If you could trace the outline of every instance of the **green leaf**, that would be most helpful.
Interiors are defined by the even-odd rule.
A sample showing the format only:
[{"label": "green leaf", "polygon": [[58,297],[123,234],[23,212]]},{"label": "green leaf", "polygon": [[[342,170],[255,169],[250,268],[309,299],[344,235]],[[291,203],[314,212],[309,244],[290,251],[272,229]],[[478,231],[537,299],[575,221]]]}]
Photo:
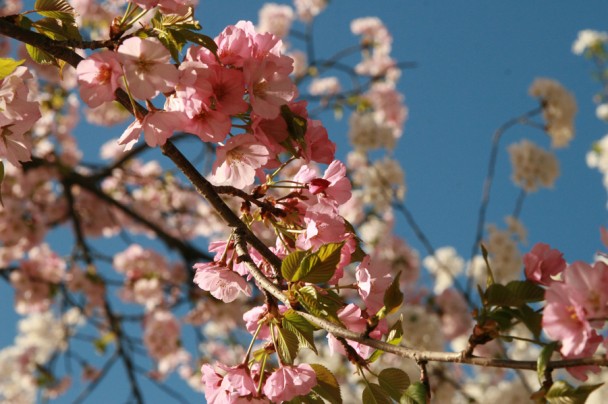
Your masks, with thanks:
[{"label": "green leaf", "polygon": [[[17,67],[24,63],[24,59],[18,61],[14,59],[10,58],[0,58],[0,79],[3,79],[13,73]],[[3,174],[3,169],[2,172]]]},{"label": "green leaf", "polygon": [[175,61],[179,61],[179,54],[185,42],[185,39],[177,37],[174,32],[170,30],[165,28],[159,20],[153,19],[151,22],[157,33],[157,36],[160,41],[170,53],[172,57]]},{"label": "green leaf", "polygon": [[314,337],[313,333],[316,328],[308,322],[308,321],[296,313],[293,309],[288,309],[283,315],[282,326],[286,329],[292,332],[297,338],[301,347],[306,347],[318,354],[314,341]]},{"label": "green leaf", "polygon": [[483,244],[481,242],[480,246],[482,253],[483,258],[486,264],[487,272],[486,288],[488,288],[493,284],[495,283],[494,277],[492,271],[489,261],[488,256],[489,255],[487,250]]},{"label": "green leaf", "polygon": [[563,381],[555,381],[547,393],[545,397],[550,404],[583,404],[591,393],[598,388],[603,385],[603,383],[591,385],[583,385],[575,388]]},{"label": "green leaf", "polygon": [[184,14],[165,14],[158,11],[154,18],[159,20],[163,26],[170,28],[183,30],[187,29],[192,30],[199,30],[202,28],[199,22],[194,19],[194,11],[192,7],[189,7],[187,12]]},{"label": "green leaf", "polygon": [[307,254],[302,261],[292,280],[297,281],[299,280],[310,283],[323,283],[329,281],[333,276],[340,261],[340,254],[343,243],[332,243],[323,245],[314,253]]},{"label": "green leaf", "polygon": [[79,31],[73,16],[71,20],[61,20],[53,18],[44,18],[32,23],[32,26],[35,27],[38,32],[54,40],[83,40]]},{"label": "green leaf", "polygon": [[501,308],[488,312],[486,315],[487,318],[493,320],[498,324],[498,328],[503,332],[508,330],[512,328],[513,324],[513,320],[517,315],[516,310],[509,308]]},{"label": "green leaf", "polygon": [[48,65],[54,65],[58,66],[56,59],[51,55],[44,51],[31,45],[26,44],[26,49],[29,55],[33,61],[39,64]]},{"label": "green leaf", "polygon": [[34,6],[34,10],[39,14],[46,17],[56,18],[61,20],[66,19],[73,19],[75,14],[74,8],[65,0],[37,0]]},{"label": "green leaf", "polygon": [[427,393],[425,385],[421,382],[417,382],[410,385],[400,398],[400,404],[426,404],[427,400]]},{"label": "green leaf", "polygon": [[203,34],[190,31],[191,30],[180,30],[180,32],[186,40],[201,46],[207,49],[213,53],[217,58],[217,53],[218,47],[212,38]]},{"label": "green leaf", "polygon": [[546,366],[550,359],[553,353],[556,349],[558,345],[558,342],[553,342],[543,347],[541,351],[537,360],[537,371],[538,379],[541,385],[545,379]]},{"label": "green leaf", "polygon": [[[402,340],[403,336],[403,324],[402,326],[403,319],[403,315],[401,315],[399,320],[392,326],[387,335],[386,342],[392,345],[396,346],[400,344]],[[368,362],[372,363],[378,359],[385,351],[379,350],[375,350],[372,355],[368,358]]]},{"label": "green leaf", "polygon": [[290,108],[286,105],[282,105],[280,110],[281,114],[285,121],[287,125],[288,131],[292,138],[298,141],[303,140],[305,134],[307,129],[307,121],[302,117],[292,112]]},{"label": "green leaf", "polygon": [[341,404],[342,402],[340,387],[336,378],[325,366],[318,364],[312,364],[310,365],[316,373],[317,385],[313,389],[313,391],[333,404]]},{"label": "green leaf", "polygon": [[286,329],[274,326],[277,331],[278,331],[276,335],[277,341],[277,352],[280,356],[283,363],[288,364],[292,364],[294,359],[297,355],[299,348],[299,344],[298,339],[294,333]]},{"label": "green leaf", "polygon": [[293,113],[287,105],[282,105],[280,111],[283,118],[286,123],[289,136],[289,138],[280,143],[295,157],[299,157],[299,153],[297,152],[292,144],[291,140],[295,141],[299,145],[301,149],[305,149],[306,145],[304,140],[304,136],[307,130],[307,119]]},{"label": "green leaf", "polygon": [[401,369],[393,368],[388,368],[381,371],[378,377],[379,384],[393,399],[398,401],[404,392],[410,384],[410,380],[408,374]]},{"label": "green leaf", "polygon": [[399,279],[402,272],[399,272],[389,287],[386,291],[384,295],[384,306],[386,310],[386,315],[391,314],[397,311],[401,305],[403,301],[404,296],[400,289],[400,284]]},{"label": "green leaf", "polygon": [[288,281],[295,281],[294,277],[298,270],[302,261],[307,254],[307,251],[294,251],[285,257],[282,262],[281,267],[281,273],[284,279]]},{"label": "green leaf", "polygon": [[307,285],[297,290],[295,293],[299,303],[308,311],[313,315],[325,318],[335,324],[342,325],[342,324],[337,315],[337,311],[343,306],[343,300],[336,294],[330,290],[318,291],[313,285]]},{"label": "green leaf", "polygon": [[520,316],[517,316],[532,333],[536,339],[540,338],[540,335],[542,331],[542,313],[535,311],[529,305],[524,305],[519,308]]},{"label": "green leaf", "polygon": [[380,385],[373,383],[368,383],[362,394],[362,403],[379,404],[392,404],[392,400],[390,398],[388,394]]},{"label": "green leaf", "polygon": [[358,240],[357,245],[355,250],[351,255],[351,263],[357,262],[361,262],[367,255],[367,253],[361,248],[360,243]]},{"label": "green leaf", "polygon": [[540,301],[544,299],[544,289],[533,282],[527,281],[511,281],[506,286],[501,284],[493,284],[486,290],[485,295],[488,305],[507,307],[520,307],[527,303],[536,302]]}]

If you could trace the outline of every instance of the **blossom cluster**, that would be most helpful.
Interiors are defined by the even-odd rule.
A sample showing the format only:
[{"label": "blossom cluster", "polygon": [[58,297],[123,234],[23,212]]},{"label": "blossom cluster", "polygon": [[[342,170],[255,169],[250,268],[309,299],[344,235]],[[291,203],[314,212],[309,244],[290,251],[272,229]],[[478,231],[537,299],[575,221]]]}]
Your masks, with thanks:
[{"label": "blossom cluster", "polygon": [[[549,338],[561,342],[560,352],[564,358],[571,359],[593,355],[601,344],[608,342],[598,331],[603,329],[608,318],[608,300],[603,292],[608,285],[608,265],[604,262],[598,261],[590,265],[580,260],[567,265],[562,253],[543,243],[538,243],[524,256],[525,272],[527,279],[547,287],[545,296],[546,304],[543,312],[542,323],[543,329]],[[567,368],[568,372],[578,379],[587,380],[586,371],[599,372],[599,367],[595,366]]]},{"label": "blossom cluster", "polygon": [[[373,349],[370,345],[329,334],[324,341],[315,332],[319,328],[299,314],[307,314],[365,338],[431,351],[453,350],[489,357],[502,353],[496,321],[470,317],[475,302],[459,283],[465,275],[487,288],[481,305],[491,298],[490,287],[534,283],[547,289],[542,323],[546,336],[559,342],[563,358],[591,356],[606,339],[602,333],[608,305],[596,286],[608,287],[608,267],[600,262],[566,264],[560,253],[541,243],[522,258],[517,243],[525,243],[525,228],[516,218],[509,218],[505,230],[489,224],[483,243],[489,254],[466,263],[452,247],[433,248],[422,262],[435,282],[432,292],[416,286],[420,273],[419,254],[395,233],[394,205],[404,209],[405,173],[393,152],[409,113],[396,86],[401,70],[391,55],[393,38],[380,18],[370,17],[353,20],[350,31],[359,38],[360,60],[352,71],[369,81],[355,96],[338,76],[326,75],[315,60],[309,67],[302,53],[290,51],[287,36],[298,18],[307,25],[326,7],[326,0],[296,0],[293,7],[268,3],[261,9],[259,25],[244,21],[228,26],[214,40],[192,32],[192,0],[133,0],[122,18],[114,18],[125,5],[115,1],[75,1],[74,23],[91,28],[90,38],[110,39],[111,47],[88,55],[76,68],[40,67],[40,75],[50,83],[35,90],[27,69],[18,67],[0,83],[1,157],[11,161],[2,189],[6,209],[0,210],[0,262],[3,268],[18,262],[7,277],[15,290],[15,311],[28,317],[14,346],[0,353],[0,398],[31,400],[36,384],[45,385],[49,397],[63,393],[71,379],[58,380],[44,367],[54,353],[63,351],[82,314],[89,316],[101,335],[93,343],[100,352],[114,342],[127,361],[125,346],[145,348],[155,367],[146,376],[160,381],[175,371],[210,402],[273,402],[341,397],[345,403],[377,393],[384,381],[370,367],[398,373],[400,382],[420,374],[413,364]],[[142,136],[150,148],[187,138],[201,141],[214,157],[208,177],[219,204],[239,217],[239,225],[224,226],[215,211],[168,169],[155,162],[144,163],[136,157],[144,148],[136,146]],[[553,147],[564,147],[573,137],[576,105],[570,93],[551,79],[536,79],[529,92],[538,99]],[[128,115],[115,101],[130,105],[135,118],[119,138],[102,146],[103,165],[85,163],[71,133],[80,116],[76,85],[87,108],[87,120],[109,126]],[[554,156],[525,140],[509,148],[514,168],[513,180],[527,192],[553,185],[560,169]],[[336,147],[306,101],[299,100],[298,83],[308,83],[309,99],[340,114],[351,108],[349,138],[354,149],[343,162],[336,159]],[[43,242],[49,230],[70,221],[77,241],[70,259],[64,259]],[[493,398],[520,384],[515,381],[492,385],[501,373],[464,386],[461,391],[481,401],[486,387]],[[157,237],[180,254],[186,264],[171,262],[160,253],[130,240],[130,234]],[[121,235],[129,247],[110,257],[90,247],[86,239]],[[196,325],[200,357],[195,359],[183,346],[181,323]],[[138,306],[140,315],[114,315],[107,299],[113,291],[124,302]],[[517,340],[534,339],[524,317],[501,327]],[[448,401],[456,392],[453,381],[439,379],[432,394],[437,401]],[[131,318],[141,321],[141,338],[135,343],[121,324]],[[595,34],[580,38],[576,51],[595,48],[606,41]],[[515,360],[539,353],[514,341],[508,352]],[[79,308],[65,313],[62,327],[51,312],[59,300]],[[100,376],[98,369],[83,363],[83,377],[90,380]],[[209,255],[194,246],[199,237],[210,238]],[[24,172],[13,166],[31,157],[36,161]],[[509,316],[518,311],[505,302],[496,311]],[[431,374],[443,375],[450,368],[430,364]],[[197,44],[186,48],[170,43],[186,38]],[[568,369],[577,378],[585,379],[585,367]],[[251,338],[249,349],[227,346]],[[101,260],[111,269],[110,277],[95,264]],[[246,311],[226,310],[224,303],[235,303]],[[48,378],[46,384],[33,380],[36,373]],[[528,281],[518,281],[523,263]],[[186,302],[191,304],[183,316],[177,314]],[[478,330],[488,341],[474,341]],[[363,394],[359,377],[364,376],[367,387]],[[338,382],[346,381],[350,388],[339,390]],[[234,332],[242,324],[249,335]],[[39,336],[47,327],[48,342]],[[379,380],[371,386],[365,375]],[[35,143],[26,136],[31,129]]]},{"label": "blossom cluster", "polygon": [[25,135],[41,116],[39,104],[35,99],[35,93],[29,90],[27,81],[34,79],[26,67],[18,66],[13,72],[0,80],[0,158],[5,158],[14,165],[19,165],[19,161],[30,161],[31,140]]}]

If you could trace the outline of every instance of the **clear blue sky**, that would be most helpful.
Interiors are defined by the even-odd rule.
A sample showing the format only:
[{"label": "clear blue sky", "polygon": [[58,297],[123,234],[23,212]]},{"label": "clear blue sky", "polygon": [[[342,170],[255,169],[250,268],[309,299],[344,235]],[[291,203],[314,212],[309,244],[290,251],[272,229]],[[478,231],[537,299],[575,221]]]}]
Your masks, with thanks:
[{"label": "clear blue sky", "polygon": [[[569,148],[558,151],[562,173],[553,190],[537,192],[526,199],[522,219],[528,228],[530,245],[537,241],[544,241],[563,251],[568,261],[589,260],[600,247],[598,227],[606,224],[606,196],[599,173],[586,168],[585,155],[592,143],[606,133],[608,127],[596,119],[592,96],[600,87],[590,78],[591,64],[583,58],[573,55],[570,49],[578,31],[586,28],[608,30],[608,3],[600,0],[574,1],[524,1],[500,2],[481,0],[443,2],[390,0],[371,1],[353,0],[333,0],[327,10],[317,18],[315,33],[317,52],[327,56],[357,41],[350,33],[349,24],[354,17],[377,16],[383,20],[394,37],[393,54],[397,60],[417,62],[417,68],[404,72],[398,88],[404,92],[410,116],[395,154],[405,169],[408,189],[406,203],[435,246],[453,245],[467,259],[472,242],[492,133],[502,122],[538,105],[527,94],[528,87],[535,77],[543,76],[556,79],[576,95],[579,107],[576,123],[576,137]],[[509,133],[502,143],[488,220],[503,226],[503,217],[511,212],[518,192],[510,180],[510,164],[506,149],[507,145],[525,136],[546,148],[550,140],[536,130],[523,128]],[[207,35],[214,36],[224,27],[241,19],[257,20],[257,12],[263,1],[201,0],[197,14]],[[128,389],[124,375],[118,374],[102,383],[90,403],[123,402]],[[324,121],[332,139],[338,143],[340,157],[347,151],[346,120],[336,123],[329,117]],[[84,150],[94,150],[109,137],[106,130],[79,128],[76,134],[82,142],[93,137]],[[5,346],[14,336],[10,324],[15,316],[2,309],[1,320],[5,325],[0,332],[0,342]],[[171,400],[151,387],[146,393],[149,402],[165,403]],[[183,391],[190,400],[201,402],[201,397],[189,394],[184,384],[177,380],[172,387]],[[402,221],[403,236],[416,248],[421,248]],[[0,291],[5,308],[10,305],[7,287],[0,285]],[[67,396],[57,402],[71,402]]]}]

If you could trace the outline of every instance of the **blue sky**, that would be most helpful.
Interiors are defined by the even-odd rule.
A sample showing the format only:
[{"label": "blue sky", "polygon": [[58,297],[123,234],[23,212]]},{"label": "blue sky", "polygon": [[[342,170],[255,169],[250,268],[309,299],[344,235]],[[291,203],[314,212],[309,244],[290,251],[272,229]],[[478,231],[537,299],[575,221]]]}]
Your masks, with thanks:
[{"label": "blue sky", "polygon": [[[525,202],[522,219],[529,231],[529,248],[537,241],[544,241],[563,251],[568,261],[589,260],[601,247],[598,230],[600,225],[606,225],[606,193],[602,186],[600,174],[585,167],[585,155],[592,143],[607,132],[606,125],[596,119],[592,98],[600,86],[591,79],[592,64],[571,52],[571,45],[580,29],[608,30],[608,3],[604,1],[521,1],[503,2],[480,0],[446,2],[382,0],[376,2],[355,0],[334,0],[315,22],[315,36],[318,53],[326,56],[355,43],[348,24],[355,17],[376,16],[383,20],[393,36],[393,55],[397,60],[417,62],[417,67],[404,72],[398,88],[405,94],[409,117],[395,155],[405,169],[408,189],[406,203],[435,247],[451,245],[467,258],[473,241],[477,214],[486,169],[491,137],[495,129],[506,120],[535,107],[538,103],[527,95],[527,88],[536,77],[548,77],[558,80],[576,96],[579,108],[576,123],[576,137],[569,148],[557,151],[562,173],[553,189],[533,193]],[[488,217],[489,221],[504,227],[503,217],[511,212],[519,190],[511,184],[511,168],[505,146],[522,138],[528,138],[545,148],[549,147],[549,138],[536,130],[524,127],[513,130],[503,139]],[[227,25],[242,19],[257,21],[257,12],[263,1],[200,0],[198,15],[206,34],[213,37]],[[123,402],[128,388],[122,375],[118,374],[103,383],[89,403],[116,401]],[[330,115],[323,118],[333,141],[338,142],[338,154],[343,157],[348,148],[346,119],[336,123]],[[107,131],[80,127],[75,135],[87,143],[85,150],[93,150],[109,138]],[[410,229],[400,220],[400,234],[414,247],[421,249]],[[148,390],[150,402],[169,402],[156,390]],[[0,337],[3,346],[12,339],[12,332],[3,327]],[[0,284],[0,292],[7,308],[9,300],[6,287]],[[12,321],[14,315],[3,309],[0,319]],[[188,388],[178,380],[173,386],[181,391]],[[200,396],[186,395],[190,400],[200,400]],[[87,141],[84,134],[96,138]],[[121,134],[117,128],[112,138]]]}]

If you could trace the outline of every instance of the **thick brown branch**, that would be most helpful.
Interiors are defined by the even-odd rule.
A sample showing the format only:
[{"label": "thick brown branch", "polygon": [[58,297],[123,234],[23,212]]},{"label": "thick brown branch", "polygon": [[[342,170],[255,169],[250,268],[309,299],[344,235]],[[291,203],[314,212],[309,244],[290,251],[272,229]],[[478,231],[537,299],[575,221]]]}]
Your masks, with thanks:
[{"label": "thick brown branch", "polygon": [[250,244],[279,272],[281,265],[281,260],[258,238],[253,233],[240,219],[221,198],[215,190],[212,184],[204,178],[185,156],[180,152],[172,142],[169,141],[161,147],[162,152],[171,159],[174,163],[190,181],[201,195],[207,200],[223,219],[227,225],[242,232]]},{"label": "thick brown branch", "polygon": [[36,32],[28,30],[16,25],[11,21],[11,17],[0,17],[0,34],[10,37],[24,43],[43,49],[44,51],[57,58],[65,61],[71,65],[76,67],[83,58],[71,49],[62,44]]}]

